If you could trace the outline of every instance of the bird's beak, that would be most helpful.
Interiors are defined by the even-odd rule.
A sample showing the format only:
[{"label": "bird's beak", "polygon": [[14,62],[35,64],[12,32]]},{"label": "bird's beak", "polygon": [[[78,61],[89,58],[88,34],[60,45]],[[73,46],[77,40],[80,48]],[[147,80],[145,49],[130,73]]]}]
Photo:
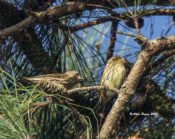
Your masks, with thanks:
[{"label": "bird's beak", "polygon": [[80,76],[77,77],[78,80],[83,81],[84,79]]}]

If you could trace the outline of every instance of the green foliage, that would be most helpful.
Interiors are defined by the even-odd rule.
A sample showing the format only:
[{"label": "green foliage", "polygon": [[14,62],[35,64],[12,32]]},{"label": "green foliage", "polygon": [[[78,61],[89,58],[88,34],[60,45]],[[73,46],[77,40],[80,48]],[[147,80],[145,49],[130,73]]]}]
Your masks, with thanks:
[{"label": "green foliage", "polygon": [[[0,106],[0,138],[10,138],[14,139],[21,138],[56,138],[60,137],[64,138],[68,138],[77,134],[83,133],[85,132],[89,138],[92,136],[92,126],[91,121],[87,115],[83,115],[76,109],[81,109],[81,111],[88,111],[94,116],[93,110],[70,102],[69,98],[62,96],[54,94],[49,95],[37,89],[37,86],[30,86],[26,87],[19,83],[16,79],[5,72],[1,68],[1,75]],[[56,101],[56,103],[50,103],[46,101],[47,97],[50,97]]]},{"label": "green foliage", "polygon": [[[31,86],[27,84],[20,83],[18,79],[22,76],[30,76],[49,73],[63,73],[70,70],[77,70],[85,80],[82,84],[86,86],[97,84],[99,83],[104,64],[105,59],[107,52],[110,35],[111,23],[107,22],[77,31],[71,31],[76,26],[97,19],[103,19],[107,17],[111,17],[118,22],[120,26],[117,30],[122,32],[126,40],[122,40],[121,36],[117,35],[116,43],[114,51],[114,55],[122,55],[133,61],[136,57],[141,48],[131,44],[132,38],[125,33],[140,34],[142,31],[135,30],[134,17],[138,20],[140,24],[139,29],[144,26],[144,15],[146,10],[151,9],[156,9],[157,0],[150,0],[146,5],[142,5],[143,0],[126,1],[124,0],[111,0],[109,4],[104,7],[85,10],[83,12],[61,17],[59,19],[49,20],[45,22],[36,24],[21,31],[21,32],[4,39],[0,43],[0,67],[1,68],[0,77],[0,138],[12,138],[16,139],[25,138],[37,138],[45,139],[82,137],[87,138],[93,138],[93,133],[97,133],[104,120],[102,117],[107,115],[107,111],[104,115],[93,110],[94,105],[90,105],[98,100],[97,91],[83,93],[79,91],[78,95],[69,97],[57,94],[47,94],[36,87],[38,86]],[[163,113],[165,109],[172,112],[164,103],[168,101],[165,94],[170,93],[173,97],[175,91],[174,82],[175,77],[173,61],[174,62],[173,56],[170,60],[166,61],[160,66],[153,68],[149,73],[148,78],[154,78],[157,83],[161,86],[164,91],[163,98],[160,94],[148,97],[157,111]],[[29,16],[32,9],[28,8],[26,12],[26,1],[16,0],[12,2],[0,1],[0,29],[6,28],[18,23]],[[147,133],[148,138],[158,138],[163,135],[164,130],[155,123],[155,130]],[[128,129],[132,128],[132,132],[136,129],[144,126],[141,118],[133,124],[138,123],[137,128],[132,125],[128,125],[125,128],[121,127],[121,133],[128,133]],[[150,27],[146,27],[146,30],[150,30],[150,35],[147,39],[151,39],[154,32],[154,17],[147,17]],[[65,5],[66,0],[56,0],[48,6],[59,5],[62,1]],[[122,13],[127,19],[121,19],[112,16],[116,13]],[[162,29],[163,36],[167,36],[172,27]],[[162,55],[158,55],[152,59],[151,63],[156,62]],[[35,10],[44,10],[41,5],[36,4],[35,8],[40,8]],[[47,97],[51,97],[56,103],[48,102]],[[172,127],[168,125],[167,130],[171,131]],[[129,122],[126,116],[125,123]],[[159,118],[155,118],[154,121],[159,121]],[[113,99],[108,103],[113,104]],[[126,4],[132,2],[132,6]],[[158,93],[155,91],[148,94]],[[146,118],[148,121],[153,118]],[[145,124],[150,125],[149,121]],[[93,3],[94,1],[87,1]]]}]

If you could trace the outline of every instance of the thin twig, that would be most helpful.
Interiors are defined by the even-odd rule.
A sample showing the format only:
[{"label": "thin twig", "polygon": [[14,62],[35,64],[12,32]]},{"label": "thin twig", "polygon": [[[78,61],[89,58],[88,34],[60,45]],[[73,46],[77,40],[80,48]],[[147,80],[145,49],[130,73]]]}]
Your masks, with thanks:
[{"label": "thin twig", "polygon": [[[67,91],[66,93],[69,95],[71,95],[77,93],[81,91],[86,91],[99,90],[97,91],[106,89],[106,87],[104,86],[96,85],[98,86],[93,86],[85,87],[75,88]],[[116,93],[119,93],[119,90],[109,89],[107,89]]]},{"label": "thin twig", "polygon": [[110,40],[109,47],[108,48],[106,62],[113,56],[114,48],[115,48],[116,36],[117,32],[116,34],[117,30],[118,22],[114,22],[113,20],[111,27]]}]

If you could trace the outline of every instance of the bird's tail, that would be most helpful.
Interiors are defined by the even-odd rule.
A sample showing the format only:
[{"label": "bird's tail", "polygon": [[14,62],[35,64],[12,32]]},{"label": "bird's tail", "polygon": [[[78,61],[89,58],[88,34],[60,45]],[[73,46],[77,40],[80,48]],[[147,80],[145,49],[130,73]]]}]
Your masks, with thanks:
[{"label": "bird's tail", "polygon": [[107,98],[106,92],[104,90],[100,90],[98,93],[98,101],[95,107],[95,108],[97,111],[101,111],[102,112],[105,107]]},{"label": "bird's tail", "polygon": [[17,80],[21,83],[26,83],[33,84],[33,82],[26,77],[21,77]]}]

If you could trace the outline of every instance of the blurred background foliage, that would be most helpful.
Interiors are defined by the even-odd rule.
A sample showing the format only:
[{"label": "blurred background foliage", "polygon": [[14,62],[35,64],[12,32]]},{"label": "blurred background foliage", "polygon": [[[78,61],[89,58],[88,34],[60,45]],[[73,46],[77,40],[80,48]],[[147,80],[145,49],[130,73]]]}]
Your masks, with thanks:
[{"label": "blurred background foliage", "polygon": [[[99,130],[104,119],[102,115],[93,109],[98,101],[98,95],[97,91],[81,92],[74,96],[69,97],[62,95],[49,95],[57,100],[57,103],[45,103],[48,95],[37,88],[37,86],[30,86],[19,82],[20,76],[30,76],[51,73],[63,73],[70,70],[77,70],[85,80],[82,84],[84,86],[89,86],[98,84],[106,62],[109,57],[117,55],[121,56],[133,63],[135,60],[140,50],[140,46],[135,42],[134,38],[126,33],[137,34],[137,30],[133,27],[132,19],[133,15],[130,13],[134,11],[140,20],[140,32],[149,39],[153,39],[159,37],[166,37],[170,35],[174,35],[174,16],[159,16],[144,16],[144,11],[162,8],[173,9],[173,3],[166,3],[152,0],[143,5],[141,0],[133,0],[132,5],[128,5],[122,0],[118,1],[112,0],[106,7],[83,10],[83,12],[66,16],[43,23],[38,23],[26,29],[4,39],[0,43],[0,73],[1,77],[0,84],[0,138],[12,138],[16,139],[23,138],[27,139],[32,138],[52,139],[65,138],[93,138]],[[127,138],[138,135],[143,138],[175,138],[174,116],[169,117],[158,115],[148,116],[132,117],[127,113],[123,115],[121,127],[119,127],[119,134],[115,135],[121,138]],[[66,3],[66,0],[7,0],[9,1],[0,0],[0,31],[21,21],[29,15],[31,11],[41,11],[51,7]],[[170,103],[174,104],[175,96],[175,58],[173,54],[164,59],[163,58],[171,52],[167,52],[154,57],[151,62],[154,66],[146,73],[145,78],[153,79],[159,86],[161,90],[168,98]],[[103,20],[108,17],[113,18],[113,22],[107,21],[87,28],[83,28],[76,29],[75,26],[96,20]],[[125,13],[126,19],[120,19],[113,17],[113,13]],[[112,47],[112,55],[108,55],[112,36],[116,37]],[[167,101],[156,101],[157,105],[162,105],[160,104]],[[166,108],[161,107],[162,111],[171,109],[170,107]],[[111,100],[109,107],[111,107],[114,100]],[[161,65],[157,62],[163,59]],[[89,0],[88,2],[93,4],[93,1]],[[113,29],[117,32],[112,33]],[[155,111],[148,111],[149,113]]]}]

